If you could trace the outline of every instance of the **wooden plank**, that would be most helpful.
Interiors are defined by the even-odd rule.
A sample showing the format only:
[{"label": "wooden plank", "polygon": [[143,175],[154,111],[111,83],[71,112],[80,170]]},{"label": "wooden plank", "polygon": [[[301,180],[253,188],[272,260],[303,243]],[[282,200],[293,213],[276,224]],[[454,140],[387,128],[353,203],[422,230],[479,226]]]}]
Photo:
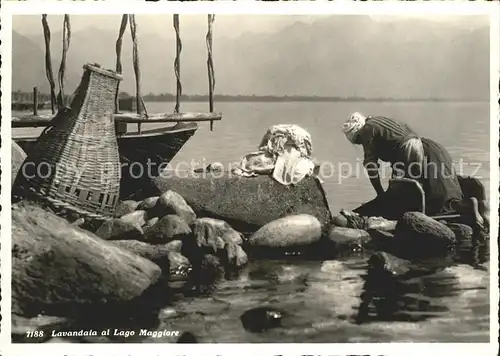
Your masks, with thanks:
[{"label": "wooden plank", "polygon": [[190,121],[194,122],[207,121],[220,121],[222,118],[222,113],[199,113],[193,112],[177,113],[161,113],[149,114],[148,119],[142,115],[131,113],[123,113],[115,114],[115,120],[118,121],[132,123],[142,123],[171,122]]},{"label": "wooden plank", "polygon": [[[133,113],[121,113],[115,114],[115,119],[117,122],[136,123],[151,123],[174,122],[192,122],[215,121],[219,121],[223,118],[221,113],[205,113],[188,112],[184,113],[162,113],[150,114],[147,119],[144,115],[140,115]],[[31,127],[40,127],[47,126],[53,116],[52,114],[35,115],[27,114],[29,115],[17,116],[12,116],[12,128]]]}]

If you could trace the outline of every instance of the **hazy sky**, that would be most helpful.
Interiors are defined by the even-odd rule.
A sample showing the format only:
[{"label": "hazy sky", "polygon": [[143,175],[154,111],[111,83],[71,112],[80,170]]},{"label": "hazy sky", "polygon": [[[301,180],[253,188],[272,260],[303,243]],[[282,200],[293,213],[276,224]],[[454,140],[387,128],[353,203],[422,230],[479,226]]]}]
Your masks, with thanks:
[{"label": "hazy sky", "polygon": [[[218,93],[273,95],[329,95],[379,97],[470,97],[483,96],[489,92],[488,17],[459,15],[395,16],[376,17],[328,15],[216,15],[214,33],[214,64],[216,72],[216,89]],[[136,15],[144,92],[175,92],[175,81],[172,64],[175,56],[175,40],[171,14]],[[76,86],[81,77],[81,67],[85,62],[98,63],[110,69],[115,66],[115,44],[122,15],[71,15],[71,26],[73,35],[66,70],[69,86]],[[30,40],[20,40],[14,52],[13,75],[16,85],[25,89],[45,82],[43,34],[40,15],[19,15],[14,17],[14,30]],[[205,93],[207,89],[205,36],[207,28],[207,15],[180,15],[181,37],[183,41],[182,61],[182,80],[184,93]],[[53,65],[57,67],[61,48],[62,16],[48,15],[53,36]],[[122,89],[133,92],[133,75],[130,37],[124,43],[124,80]]]},{"label": "hazy sky", "polygon": [[[327,15],[216,15],[215,25],[217,32],[225,37],[237,37],[243,33],[250,32],[258,33],[275,32],[297,21],[311,23],[332,14]],[[71,15],[71,25],[73,31],[79,31],[91,27],[118,31],[122,15]],[[137,27],[143,33],[161,33],[167,31],[172,32],[172,15],[136,15]],[[13,17],[13,29],[19,33],[25,35],[40,33],[42,29],[39,15],[20,15]],[[181,15],[180,24],[181,31],[201,33],[207,30],[207,15]],[[459,15],[409,16],[371,16],[373,20],[384,21],[403,21],[409,18],[419,18],[437,22],[443,22],[458,21]],[[462,16],[459,23],[473,26],[487,23],[487,17],[469,16]],[[62,16],[50,15],[48,17],[51,28],[59,30],[62,28]]]}]

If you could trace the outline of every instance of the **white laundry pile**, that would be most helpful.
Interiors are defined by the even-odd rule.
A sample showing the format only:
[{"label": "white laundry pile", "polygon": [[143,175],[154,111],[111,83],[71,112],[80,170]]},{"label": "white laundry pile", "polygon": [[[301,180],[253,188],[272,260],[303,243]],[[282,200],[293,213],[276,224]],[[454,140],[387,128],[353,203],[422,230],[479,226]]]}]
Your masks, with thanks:
[{"label": "white laundry pile", "polygon": [[242,176],[249,177],[256,176],[260,174],[271,174],[275,180],[284,185],[298,184],[305,176],[312,175],[316,164],[311,160],[312,148],[312,143],[310,134],[302,128],[296,125],[291,125],[283,124],[273,126],[268,129],[259,146],[258,151],[247,154],[242,159],[238,168],[234,169],[232,173]]}]

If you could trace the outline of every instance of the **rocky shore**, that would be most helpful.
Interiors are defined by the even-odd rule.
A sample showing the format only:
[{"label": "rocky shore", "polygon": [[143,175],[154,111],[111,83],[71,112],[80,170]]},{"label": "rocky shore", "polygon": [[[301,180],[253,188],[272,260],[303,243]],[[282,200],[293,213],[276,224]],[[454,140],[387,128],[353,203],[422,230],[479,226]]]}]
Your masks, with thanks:
[{"label": "rocky shore", "polygon": [[[86,221],[76,216],[57,214],[47,207],[28,201],[16,202],[12,207],[12,287],[13,339],[19,342],[56,340],[63,336],[91,342],[115,340],[131,337],[152,337],[147,332],[143,335],[124,334],[128,326],[132,329],[138,323],[155,331],[160,310],[177,298],[192,295],[208,295],[219,279],[230,280],[255,259],[300,257],[304,259],[325,260],[366,250],[376,251],[368,260],[371,269],[394,276],[428,272],[415,266],[414,262],[447,256],[458,244],[473,243],[476,235],[471,227],[463,224],[438,221],[418,212],[407,212],[398,222],[371,220],[354,227],[342,215],[326,219],[324,210],[313,210],[314,201],[308,200],[309,212],[319,211],[317,216],[296,209],[271,221],[264,214],[252,222],[253,231],[243,231],[214,213],[216,203],[209,216],[200,213],[201,207],[193,207],[177,191],[164,188],[161,193],[138,200],[119,201],[114,217],[104,222]],[[264,307],[246,311],[241,317],[242,326],[254,333],[281,326],[281,320],[287,316],[279,307]],[[179,335],[178,342],[196,342],[196,336]],[[37,339],[26,336],[33,330],[42,332]],[[235,215],[225,206],[223,216]],[[112,331],[118,327],[120,331],[115,335]]]}]

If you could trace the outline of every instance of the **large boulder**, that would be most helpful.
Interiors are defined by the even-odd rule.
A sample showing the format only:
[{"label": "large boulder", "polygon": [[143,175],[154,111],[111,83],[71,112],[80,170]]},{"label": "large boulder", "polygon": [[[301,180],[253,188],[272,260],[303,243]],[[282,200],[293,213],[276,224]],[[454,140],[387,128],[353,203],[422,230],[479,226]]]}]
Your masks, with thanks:
[{"label": "large boulder", "polygon": [[209,173],[203,176],[195,175],[191,177],[159,177],[153,179],[153,190],[150,195],[160,194],[172,190],[180,194],[193,209],[197,216],[204,217],[210,217],[226,221],[235,229],[246,234],[251,234],[266,224],[283,217],[291,215],[306,214],[315,216],[321,223],[323,227],[328,226],[331,219],[331,214],[323,187],[319,179],[314,177],[307,177],[292,187],[282,185],[269,176],[265,175],[249,178],[242,177],[229,174],[222,176]]},{"label": "large boulder", "polygon": [[12,312],[24,316],[35,316],[42,313],[57,316],[87,311],[113,303],[128,302],[140,296],[160,278],[161,271],[157,264],[103,240],[89,232],[72,226],[65,220],[35,205],[22,203],[12,207]]},{"label": "large boulder", "polygon": [[167,215],[163,217],[151,227],[147,229],[145,236],[146,241],[156,244],[164,244],[177,239],[182,240],[191,235],[191,229],[188,225],[184,219],[177,215]]},{"label": "large boulder", "polygon": [[447,226],[419,212],[408,212],[403,214],[402,218],[397,223],[395,234],[395,241],[399,247],[409,253],[424,253],[429,256],[445,250],[456,242],[455,233]]},{"label": "large boulder", "polygon": [[11,185],[13,184],[22,165],[27,156],[23,149],[14,141],[12,141],[11,148]]},{"label": "large boulder", "polygon": [[299,214],[278,219],[267,224],[254,233],[249,240],[249,245],[257,247],[280,248],[303,246],[307,246],[319,241],[322,234],[322,229],[320,221],[314,216],[306,214]]},{"label": "large boulder", "polygon": [[196,215],[193,210],[186,202],[183,197],[174,191],[169,190],[160,195],[155,205],[151,210],[152,216],[156,216],[161,217],[169,214],[173,214],[177,215],[183,219],[187,224],[193,223],[196,218]]}]

